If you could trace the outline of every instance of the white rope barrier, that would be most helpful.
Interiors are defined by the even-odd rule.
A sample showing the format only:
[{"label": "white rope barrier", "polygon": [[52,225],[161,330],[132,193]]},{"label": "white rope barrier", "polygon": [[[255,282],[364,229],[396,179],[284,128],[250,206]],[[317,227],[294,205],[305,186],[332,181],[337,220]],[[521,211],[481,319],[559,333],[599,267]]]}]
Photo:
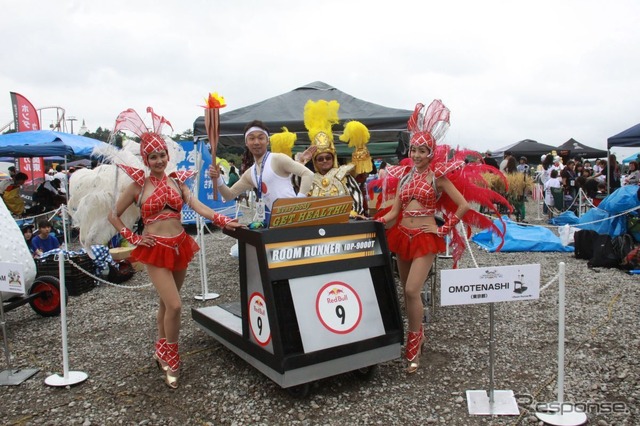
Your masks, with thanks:
[{"label": "white rope barrier", "polygon": [[62,206],[61,206],[55,210],[53,210],[46,212],[41,213],[37,215],[32,216],[28,216],[16,218],[18,220],[28,220],[37,218],[43,216],[48,216],[50,215],[52,217],[60,213],[62,209]]},{"label": "white rope barrier", "polygon": [[80,266],[68,257],[66,257],[70,264],[88,276],[99,282],[116,287],[120,288],[129,289],[137,289],[144,288],[152,286],[152,283],[142,285],[132,286],[123,285],[112,283],[99,277],[91,273]]}]

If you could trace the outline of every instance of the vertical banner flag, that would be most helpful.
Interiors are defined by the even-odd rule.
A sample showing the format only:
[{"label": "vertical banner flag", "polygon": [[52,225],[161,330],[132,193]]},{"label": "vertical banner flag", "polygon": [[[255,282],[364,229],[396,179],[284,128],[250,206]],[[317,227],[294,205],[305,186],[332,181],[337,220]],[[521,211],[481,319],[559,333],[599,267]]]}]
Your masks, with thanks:
[{"label": "vertical banner flag", "polygon": [[40,184],[45,178],[45,171],[44,162],[42,157],[36,157],[32,158],[19,158],[19,170],[24,173],[29,177],[25,183],[27,185],[33,185]]},{"label": "vertical banner flag", "polygon": [[40,130],[40,125],[37,111],[31,103],[23,96],[14,92],[10,92],[13,110],[15,128],[17,132],[37,130]]}]

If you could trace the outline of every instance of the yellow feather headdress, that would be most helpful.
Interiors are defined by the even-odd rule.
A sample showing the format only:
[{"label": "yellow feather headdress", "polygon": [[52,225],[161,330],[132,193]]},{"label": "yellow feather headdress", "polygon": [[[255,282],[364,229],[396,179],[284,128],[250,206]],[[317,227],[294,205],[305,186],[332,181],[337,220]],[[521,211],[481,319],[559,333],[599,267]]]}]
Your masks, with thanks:
[{"label": "yellow feather headdress", "polygon": [[355,166],[355,174],[368,173],[372,171],[373,167],[370,154],[365,145],[370,141],[370,133],[365,125],[358,121],[350,121],[345,125],[344,132],[339,139],[344,142],[348,142],[349,147],[355,148],[352,157],[352,162]]},{"label": "yellow feather headdress", "polygon": [[339,123],[338,111],[340,106],[338,102],[334,100],[330,101],[320,100],[316,102],[310,100],[305,104],[304,113],[304,124],[308,131],[309,137],[311,144],[317,146],[317,149],[313,156],[315,166],[315,159],[317,155],[328,152],[333,155],[334,163],[334,167],[337,167],[337,157],[333,141],[332,125]]},{"label": "yellow feather headdress", "polygon": [[297,140],[297,136],[295,133],[288,131],[287,127],[282,127],[282,132],[271,135],[270,139],[271,151],[275,153],[282,153],[290,157],[292,156],[292,149],[296,140]]}]

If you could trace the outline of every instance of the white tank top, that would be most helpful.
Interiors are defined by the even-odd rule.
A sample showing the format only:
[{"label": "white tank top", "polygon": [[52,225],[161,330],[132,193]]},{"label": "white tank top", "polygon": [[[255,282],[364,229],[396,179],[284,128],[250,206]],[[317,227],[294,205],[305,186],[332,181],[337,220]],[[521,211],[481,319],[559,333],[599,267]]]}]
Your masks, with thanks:
[{"label": "white tank top", "polygon": [[[262,175],[262,185],[261,196],[265,203],[265,206],[270,210],[275,200],[279,198],[294,198],[296,195],[291,182],[291,175],[284,177],[277,175],[271,166],[272,157],[280,154],[266,153],[267,158],[264,163],[264,169]],[[258,189],[258,181],[260,177],[259,173],[256,180],[256,163],[250,169],[251,176],[254,186]]]}]

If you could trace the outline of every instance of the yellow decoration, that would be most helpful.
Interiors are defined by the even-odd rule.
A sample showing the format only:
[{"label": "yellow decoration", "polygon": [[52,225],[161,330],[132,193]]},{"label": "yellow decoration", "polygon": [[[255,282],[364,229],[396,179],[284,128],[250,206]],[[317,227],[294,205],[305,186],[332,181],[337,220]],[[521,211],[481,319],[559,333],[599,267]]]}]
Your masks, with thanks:
[{"label": "yellow decoration", "polygon": [[339,122],[338,111],[340,106],[338,102],[334,100],[330,101],[320,100],[316,102],[310,100],[305,104],[304,113],[304,124],[308,131],[310,142],[318,148],[313,155],[314,165],[317,171],[318,167],[315,163],[315,160],[318,155],[324,153],[330,153],[333,157],[333,167],[338,167],[337,157],[333,141],[332,126]]},{"label": "yellow decoration", "polygon": [[370,173],[373,169],[371,158],[366,146],[370,139],[370,133],[365,125],[358,121],[350,121],[345,126],[344,132],[339,139],[344,142],[348,142],[348,147],[354,147],[355,149],[352,155],[352,161],[355,166],[355,174]]},{"label": "yellow decoration", "polygon": [[292,149],[297,139],[297,135],[293,132],[289,132],[286,127],[282,127],[282,132],[271,135],[270,140],[271,147],[271,151],[275,153],[282,153],[290,157],[292,156]]}]

